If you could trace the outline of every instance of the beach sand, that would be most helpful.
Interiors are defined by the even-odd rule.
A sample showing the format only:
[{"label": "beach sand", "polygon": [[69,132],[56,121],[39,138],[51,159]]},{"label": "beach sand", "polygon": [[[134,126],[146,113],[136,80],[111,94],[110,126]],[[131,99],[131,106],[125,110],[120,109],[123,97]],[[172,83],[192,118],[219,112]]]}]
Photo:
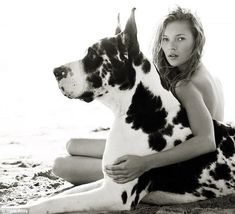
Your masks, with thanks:
[{"label": "beach sand", "polygon": [[[61,147],[54,156],[52,156],[47,160],[44,158],[40,158],[27,152],[30,150],[25,149],[26,152],[22,153],[18,156],[14,155],[1,157],[0,162],[0,205],[9,205],[9,206],[26,204],[28,201],[35,200],[39,198],[49,196],[73,186],[71,184],[56,176],[52,172],[52,166],[54,157],[58,155],[66,155],[65,148]],[[132,214],[154,213],[163,214],[168,213],[172,214],[191,213],[195,214],[206,213],[210,214],[215,213],[235,213],[235,195],[230,195],[225,197],[181,205],[162,206],[142,204],[139,204],[136,210],[128,212],[109,212],[112,213],[134,213]],[[6,151],[18,150],[22,145],[18,142],[10,142],[4,145],[1,145],[2,154]],[[52,143],[53,147],[50,147],[50,151],[55,151],[56,144]]]}]

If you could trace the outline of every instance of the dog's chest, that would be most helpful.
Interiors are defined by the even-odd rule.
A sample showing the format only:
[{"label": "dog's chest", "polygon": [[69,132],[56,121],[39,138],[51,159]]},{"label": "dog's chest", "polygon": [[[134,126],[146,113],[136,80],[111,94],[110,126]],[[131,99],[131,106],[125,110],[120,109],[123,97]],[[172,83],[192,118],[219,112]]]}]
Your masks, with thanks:
[{"label": "dog's chest", "polygon": [[104,164],[111,164],[117,158],[124,155],[137,155],[142,156],[166,150],[184,141],[192,133],[188,125],[186,113],[184,109],[178,108],[178,110],[173,112],[167,110],[170,108],[164,108],[162,100],[160,96],[153,96],[141,83],[132,98],[132,101],[125,114],[120,117],[116,117],[113,124],[107,141],[103,160]]},{"label": "dog's chest", "polygon": [[111,164],[117,158],[127,154],[134,155],[141,155],[139,156],[150,154],[155,152],[149,148],[148,141],[148,134],[145,133],[141,130],[136,130],[131,127],[131,124],[126,123],[125,118],[126,117],[122,117],[120,118],[116,118],[113,124],[108,137],[107,140],[104,154],[103,158],[103,162],[106,164]]}]

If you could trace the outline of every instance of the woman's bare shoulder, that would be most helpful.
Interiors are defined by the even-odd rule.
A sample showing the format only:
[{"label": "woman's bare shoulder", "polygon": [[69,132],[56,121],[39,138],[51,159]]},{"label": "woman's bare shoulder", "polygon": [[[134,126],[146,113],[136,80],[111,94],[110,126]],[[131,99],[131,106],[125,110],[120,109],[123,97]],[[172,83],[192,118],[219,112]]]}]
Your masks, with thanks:
[{"label": "woman's bare shoulder", "polygon": [[178,83],[176,86],[175,91],[178,98],[184,106],[185,105],[188,103],[192,102],[192,99],[194,102],[196,98],[197,100],[201,95],[197,88],[193,82],[194,81],[190,81],[186,82]]}]

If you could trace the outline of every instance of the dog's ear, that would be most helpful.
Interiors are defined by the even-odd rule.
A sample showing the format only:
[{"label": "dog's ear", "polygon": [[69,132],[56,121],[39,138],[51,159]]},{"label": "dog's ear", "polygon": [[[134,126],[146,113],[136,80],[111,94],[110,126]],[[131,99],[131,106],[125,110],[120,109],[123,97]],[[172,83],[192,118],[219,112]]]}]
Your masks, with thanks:
[{"label": "dog's ear", "polygon": [[120,15],[118,12],[117,22],[117,26],[115,31],[115,35],[119,34],[120,32],[121,34],[121,30],[120,19]]},{"label": "dog's ear", "polygon": [[135,56],[139,53],[139,45],[137,37],[137,28],[135,20],[135,9],[137,8],[133,8],[131,12],[131,15],[128,20],[126,24],[124,32],[123,31],[124,41],[125,45],[127,45],[128,49],[130,55]]}]

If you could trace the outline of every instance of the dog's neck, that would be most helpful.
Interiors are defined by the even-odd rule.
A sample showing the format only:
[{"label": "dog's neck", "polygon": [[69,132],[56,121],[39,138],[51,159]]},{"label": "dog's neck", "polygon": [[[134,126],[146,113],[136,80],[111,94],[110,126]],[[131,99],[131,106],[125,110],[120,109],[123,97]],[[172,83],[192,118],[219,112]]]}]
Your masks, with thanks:
[{"label": "dog's neck", "polygon": [[150,62],[151,66],[150,72],[146,73],[142,70],[141,65],[139,66],[134,66],[136,73],[136,79],[134,87],[130,89],[124,90],[120,90],[118,86],[116,86],[110,89],[108,94],[100,99],[101,102],[109,108],[111,109],[115,116],[119,118],[125,115],[129,108],[132,102],[133,97],[136,93],[137,88],[141,83],[153,96],[157,96],[161,98],[162,104],[167,110],[169,113],[173,110],[178,109],[180,105],[178,101],[169,90],[165,89],[162,84],[160,77],[153,63],[151,63]]}]

